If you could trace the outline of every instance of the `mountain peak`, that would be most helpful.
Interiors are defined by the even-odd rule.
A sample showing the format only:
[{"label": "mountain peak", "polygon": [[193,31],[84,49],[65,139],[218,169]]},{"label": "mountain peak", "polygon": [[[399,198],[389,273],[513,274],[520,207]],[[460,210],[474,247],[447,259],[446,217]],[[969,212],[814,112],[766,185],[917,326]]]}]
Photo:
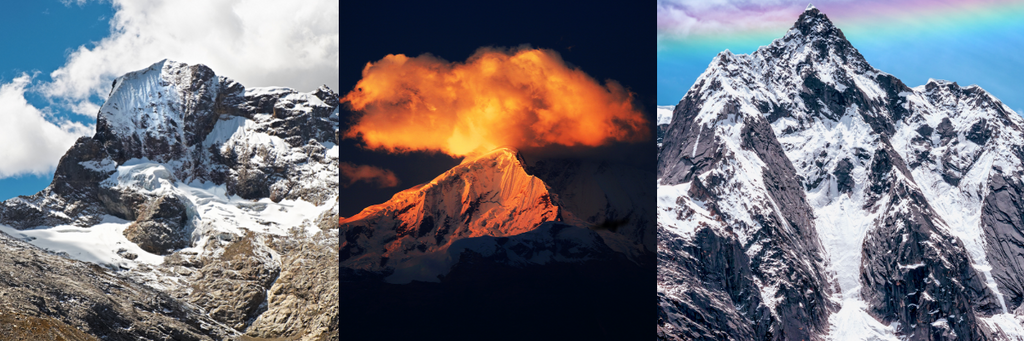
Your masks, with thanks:
[{"label": "mountain peak", "polygon": [[[358,214],[341,221],[341,230],[349,239],[341,244],[341,266],[378,272],[386,268],[400,268],[417,263],[420,256],[438,251],[445,251],[456,240],[483,236],[502,237],[520,234],[532,230],[544,222],[559,220],[561,208],[555,204],[546,184],[538,178],[527,173],[519,153],[513,148],[499,148],[470,159],[438,176],[428,183],[397,193],[388,202],[368,207]],[[435,276],[428,276],[425,280],[432,280]]]},{"label": "mountain peak", "polygon": [[837,29],[828,17],[814,6],[809,4],[807,8],[799,17],[793,27],[801,32],[805,36],[811,37],[816,36],[826,37],[833,36],[847,40],[838,27]]},{"label": "mountain peak", "polygon": [[805,9],[805,12],[813,10],[816,10],[816,7],[811,3],[809,3]]},{"label": "mountain peak", "polygon": [[190,65],[164,59],[146,68],[118,77],[112,85],[111,92],[97,114],[97,137],[119,164],[127,159],[147,157],[158,162],[180,157],[184,152],[185,147],[199,144],[216,121],[218,115],[210,108],[198,103],[213,103],[219,93],[226,93],[230,90],[241,90],[230,87],[233,82],[218,76],[209,68],[200,64]]},{"label": "mountain peak", "polygon": [[517,161],[521,166],[525,165],[521,155],[518,150],[510,146],[506,146],[504,147],[499,147],[487,152],[478,155],[468,156],[459,164],[464,164],[477,162],[483,159],[486,160],[508,159]]},{"label": "mountain peak", "polygon": [[[772,44],[760,48],[752,54],[756,58],[761,58],[791,64],[784,67],[794,67],[799,64],[809,62],[816,64],[833,64],[837,62],[846,65],[841,67],[851,70],[859,70],[865,72],[874,70],[846,38],[842,31],[823,13],[812,5],[809,5],[783,37],[775,40]],[[834,67],[840,67],[837,63]]]}]

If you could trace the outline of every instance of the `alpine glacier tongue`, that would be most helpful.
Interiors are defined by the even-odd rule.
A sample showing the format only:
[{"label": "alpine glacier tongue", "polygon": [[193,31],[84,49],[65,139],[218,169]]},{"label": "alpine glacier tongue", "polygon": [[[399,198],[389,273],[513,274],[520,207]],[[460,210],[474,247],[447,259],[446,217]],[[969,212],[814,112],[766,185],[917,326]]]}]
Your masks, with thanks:
[{"label": "alpine glacier tongue", "polygon": [[[765,304],[783,327],[753,335],[753,339],[793,338],[786,326],[794,317],[780,314],[779,303],[799,302],[807,339],[845,339],[854,334],[866,339],[979,339],[1011,335],[1020,329],[1003,307],[1000,291],[1019,292],[1022,271],[1009,261],[998,267],[985,259],[1005,259],[1017,249],[1004,241],[1021,234],[1020,211],[1018,188],[989,173],[1013,174],[1020,166],[1020,118],[978,88],[936,100],[937,83],[912,90],[894,77],[871,67],[824,14],[810,4],[784,36],[748,55],[720,52],[675,108],[659,153],[659,290],[659,336],[690,338],[727,336],[744,340],[747,332],[734,324],[758,323],[759,312],[750,305]],[[708,251],[740,247],[746,255],[708,263]],[[821,295],[807,302],[778,292],[795,282],[806,283],[803,295]],[[720,284],[705,272],[753,280]],[[971,179],[970,185],[947,196],[955,178]],[[695,327],[712,316],[731,316],[727,322]],[[751,286],[760,290],[760,302],[743,293]],[[694,280],[710,289],[692,289]],[[1005,303],[1011,312],[1021,301]],[[1007,167],[991,167],[997,158]],[[745,267],[730,264],[749,262],[749,276]],[[764,219],[779,216],[777,225]],[[767,261],[776,252],[777,265]],[[1003,126],[1006,133],[992,134]]]}]

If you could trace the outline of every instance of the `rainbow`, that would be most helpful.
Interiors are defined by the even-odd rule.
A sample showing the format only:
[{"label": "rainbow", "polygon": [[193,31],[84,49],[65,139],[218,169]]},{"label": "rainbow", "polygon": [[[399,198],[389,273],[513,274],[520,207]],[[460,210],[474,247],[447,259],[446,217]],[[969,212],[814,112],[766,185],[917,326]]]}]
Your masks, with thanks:
[{"label": "rainbow", "polygon": [[[912,86],[922,84],[929,78],[954,80],[964,84],[978,84],[1018,111],[1024,110],[1024,84],[1018,80],[1024,65],[1024,0],[970,0],[844,1],[813,2],[844,34],[851,43],[861,51],[872,65],[899,77]],[[726,49],[738,54],[749,53],[783,36],[805,9],[807,2],[767,5],[754,4],[730,5],[674,4],[664,0],[658,4],[658,57],[658,104],[675,104],[715,55]]]},{"label": "rainbow", "polygon": [[[816,7],[828,16],[853,41],[859,38],[884,39],[895,36],[916,35],[983,34],[987,31],[1007,32],[1008,27],[1019,28],[1024,27],[1024,1],[993,0],[955,1],[910,0],[897,2],[881,1],[850,1],[815,3]],[[670,12],[671,5],[659,5],[658,23],[659,51],[683,48],[696,48],[727,45],[734,46],[766,45],[774,39],[781,37],[803,10],[805,5],[794,4],[768,6],[748,5],[698,9],[677,9],[687,14],[681,19]],[[677,31],[691,31],[681,36]],[[741,54],[750,51],[733,51]],[[1024,30],[1017,30],[1022,36]]]}]

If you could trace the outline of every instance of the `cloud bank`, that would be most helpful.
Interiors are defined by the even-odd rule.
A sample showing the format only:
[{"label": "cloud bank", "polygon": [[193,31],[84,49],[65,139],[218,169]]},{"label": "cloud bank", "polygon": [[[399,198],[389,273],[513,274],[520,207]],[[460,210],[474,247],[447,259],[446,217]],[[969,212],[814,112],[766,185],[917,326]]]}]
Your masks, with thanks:
[{"label": "cloud bank", "polygon": [[569,67],[554,50],[524,48],[507,50],[490,48],[481,48],[465,62],[449,62],[427,55],[411,58],[404,55],[388,55],[379,61],[367,64],[363,71],[363,77],[343,99],[362,114],[346,133],[346,137],[361,139],[368,148],[395,152],[420,151],[438,151],[457,157],[488,151],[497,147],[596,146],[618,141],[627,142],[643,141],[650,136],[647,119],[633,106],[633,94],[611,79],[602,85],[581,70]]}]

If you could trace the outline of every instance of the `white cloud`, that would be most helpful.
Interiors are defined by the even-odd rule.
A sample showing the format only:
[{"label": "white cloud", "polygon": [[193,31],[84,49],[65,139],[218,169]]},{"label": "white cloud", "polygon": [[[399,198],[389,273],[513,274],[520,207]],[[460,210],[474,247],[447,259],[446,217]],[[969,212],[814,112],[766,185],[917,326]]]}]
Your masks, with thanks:
[{"label": "white cloud", "polygon": [[[659,0],[657,10],[658,40],[684,40],[693,35],[725,34],[750,30],[783,29],[788,28],[807,5],[809,0]],[[820,0],[813,3],[827,3],[845,2],[849,0]]]},{"label": "white cloud", "polygon": [[25,73],[10,82],[0,85],[0,147],[0,178],[26,174],[45,175],[53,170],[61,157],[74,143],[79,136],[92,134],[94,127],[64,120],[55,120],[27,102],[24,95],[31,81],[31,77]]},{"label": "white cloud", "polygon": [[95,116],[94,108],[82,103],[94,95],[105,100],[113,79],[125,73],[144,68],[165,58],[191,64],[206,64],[218,74],[234,79],[247,87],[268,86],[286,86],[302,91],[312,91],[323,83],[338,91],[339,29],[339,3],[333,0],[293,1],[265,0],[235,0],[139,1],[114,0],[115,14],[111,20],[111,35],[89,48],[83,45],[69,55],[66,64],[50,74],[54,82],[40,85],[41,92],[78,113]]},{"label": "white cloud", "polygon": [[[60,159],[79,136],[92,135],[96,127],[53,117],[51,109],[58,108],[94,118],[100,106],[89,98],[105,99],[109,93],[112,80],[125,73],[145,68],[165,58],[191,64],[206,64],[219,75],[230,77],[247,87],[272,86],[292,87],[300,91],[311,91],[324,84],[338,91],[339,29],[339,3],[333,0],[287,1],[263,0],[194,0],[168,1],[146,0],[113,0],[114,15],[109,21],[112,34],[98,42],[80,46],[69,54],[65,65],[51,73],[52,82],[39,82],[24,74],[0,87],[0,168],[0,178],[29,174],[44,175],[53,171]],[[46,97],[54,105],[41,110],[28,103],[24,97],[25,91],[34,91]],[[91,0],[61,0],[66,5],[83,5]]]}]

